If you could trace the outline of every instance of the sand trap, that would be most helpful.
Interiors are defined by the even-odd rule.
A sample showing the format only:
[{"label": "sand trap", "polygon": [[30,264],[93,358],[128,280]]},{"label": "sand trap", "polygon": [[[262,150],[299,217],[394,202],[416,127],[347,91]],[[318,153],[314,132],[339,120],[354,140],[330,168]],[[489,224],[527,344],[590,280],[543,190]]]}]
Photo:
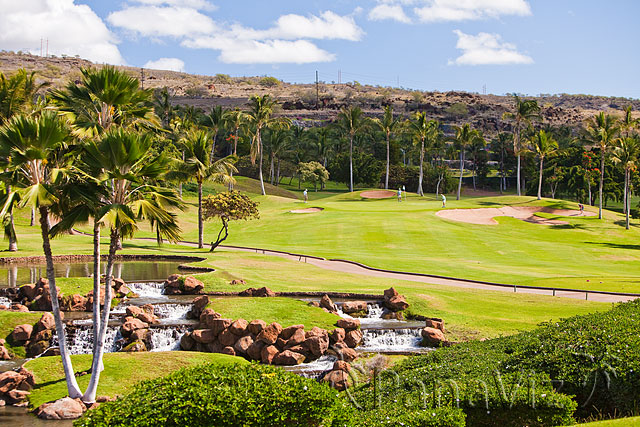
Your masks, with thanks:
[{"label": "sand trap", "polygon": [[584,211],[581,215],[579,210],[569,210],[555,209],[544,207],[522,206],[505,206],[500,208],[453,209],[449,210],[441,210],[436,213],[437,216],[456,221],[482,225],[496,225],[499,223],[493,218],[500,216],[508,216],[528,222],[532,223],[548,225],[565,225],[569,223],[561,220],[544,218],[534,215],[539,212],[552,214],[560,216],[594,216],[596,213]]},{"label": "sand trap", "polygon": [[396,196],[397,192],[396,191],[388,190],[372,190],[368,191],[365,191],[360,193],[361,198],[375,199],[379,199],[390,198]]},{"label": "sand trap", "polygon": [[290,213],[309,213],[320,212],[325,208],[317,207],[310,207],[308,208],[292,210],[291,209]]}]

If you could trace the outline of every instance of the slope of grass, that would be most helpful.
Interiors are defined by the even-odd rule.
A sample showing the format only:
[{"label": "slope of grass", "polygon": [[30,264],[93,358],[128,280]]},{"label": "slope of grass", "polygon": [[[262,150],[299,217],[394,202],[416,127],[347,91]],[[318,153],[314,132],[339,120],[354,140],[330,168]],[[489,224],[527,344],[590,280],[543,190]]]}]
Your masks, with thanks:
[{"label": "slope of grass", "polygon": [[[101,374],[98,395],[117,396],[129,392],[138,381],[160,377],[179,369],[205,363],[218,363],[222,364],[237,363],[247,363],[244,359],[227,355],[206,353],[176,351],[172,352],[122,353],[108,353],[104,355],[104,370]],[[31,407],[36,407],[46,402],[66,396],[67,390],[60,357],[43,357],[28,361],[24,367],[34,374],[36,385],[29,398]],[[75,372],[88,371],[91,367],[91,354],[71,356]],[[90,378],[90,374],[78,376],[79,387],[83,390],[87,387]]]},{"label": "slope of grass", "polygon": [[12,353],[15,358],[21,358],[25,357],[26,352],[24,347],[13,341],[11,336],[15,327],[22,324],[29,324],[34,325],[39,320],[43,313],[9,312],[11,311],[0,311],[0,338],[5,339],[5,347]]},{"label": "slope of grass", "polygon": [[608,420],[577,424],[573,427],[636,427],[640,426],[640,417],[632,417],[628,418],[624,418]]}]

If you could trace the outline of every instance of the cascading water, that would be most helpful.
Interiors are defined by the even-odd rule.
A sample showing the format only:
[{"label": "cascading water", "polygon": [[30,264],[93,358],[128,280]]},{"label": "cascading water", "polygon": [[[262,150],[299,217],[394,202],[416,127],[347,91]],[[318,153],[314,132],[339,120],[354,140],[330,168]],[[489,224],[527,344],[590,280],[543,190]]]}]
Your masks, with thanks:
[{"label": "cascading water", "polygon": [[127,283],[127,287],[132,291],[137,294],[138,294],[140,298],[158,298],[163,296],[164,292],[164,284],[160,282],[135,282],[131,283]]},{"label": "cascading water", "polygon": [[[93,328],[89,325],[76,325],[66,327],[67,337],[67,344],[70,354],[87,354],[93,352]],[[119,331],[120,328],[115,326],[108,326],[106,333],[105,344],[105,353],[118,352],[121,348],[119,341],[122,337]],[[58,346],[57,335],[54,334],[52,341],[52,347]]]},{"label": "cascading water", "polygon": [[317,379],[325,372],[332,369],[334,364],[339,359],[332,355],[325,355],[312,362],[306,363],[299,365],[283,367],[285,370],[308,378]]},{"label": "cascading water", "polygon": [[154,352],[163,351],[175,351],[180,350],[180,340],[183,334],[188,330],[188,326],[178,326],[174,327],[163,327],[150,329],[151,337],[151,347],[150,351]]},{"label": "cascading water", "polygon": [[362,351],[377,352],[409,352],[424,349],[420,347],[421,337],[421,330],[413,328],[406,328],[404,329],[362,329],[363,335],[363,344],[357,349]]},{"label": "cascading water", "polygon": [[191,305],[187,304],[178,304],[168,303],[166,304],[156,304],[154,307],[154,313],[159,319],[169,321],[182,320],[187,318],[187,314],[191,309]]}]

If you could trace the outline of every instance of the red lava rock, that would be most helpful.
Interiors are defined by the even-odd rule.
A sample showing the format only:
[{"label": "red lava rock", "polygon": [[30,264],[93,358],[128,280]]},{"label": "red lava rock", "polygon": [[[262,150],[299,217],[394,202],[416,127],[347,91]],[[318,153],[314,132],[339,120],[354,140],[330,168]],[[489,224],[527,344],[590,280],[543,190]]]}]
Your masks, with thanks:
[{"label": "red lava rock", "polygon": [[149,325],[139,319],[135,318],[124,321],[126,322],[121,326],[121,332],[122,336],[126,338],[130,336],[133,331],[139,329],[145,329],[149,327]]},{"label": "red lava rock", "polygon": [[322,308],[324,308],[330,312],[337,312],[337,308],[335,304],[332,301],[330,297],[326,294],[321,298],[319,305]]},{"label": "red lava rock", "polygon": [[333,370],[328,373],[323,377],[322,381],[327,382],[334,388],[340,391],[345,390],[348,386],[349,378],[348,373],[342,370]]},{"label": "red lava rock", "polygon": [[357,358],[358,354],[354,349],[348,347],[343,343],[338,343],[332,347],[333,352],[335,352],[336,356],[341,360],[347,362],[351,362]]},{"label": "red lava rock", "polygon": [[346,333],[346,335],[344,339],[344,343],[350,348],[354,348],[361,344],[363,338],[363,334],[361,330],[355,329],[357,330],[352,330]]},{"label": "red lava rock", "polygon": [[360,320],[358,319],[344,318],[340,318],[336,323],[337,326],[346,330],[358,329],[360,326]]},{"label": "red lava rock", "polygon": [[238,336],[244,336],[247,331],[248,326],[248,322],[246,320],[242,319],[238,319],[229,326],[229,330],[234,334]]},{"label": "red lava rock", "polygon": [[249,331],[253,334],[256,335],[260,334],[265,327],[266,327],[266,323],[262,320],[257,319],[250,322],[248,326]]},{"label": "red lava rock", "polygon": [[367,303],[364,301],[348,301],[343,303],[342,307],[342,311],[345,313],[350,314],[358,312],[367,311]]},{"label": "red lava rock", "polygon": [[334,344],[338,342],[342,342],[344,340],[346,333],[344,329],[342,328],[335,328],[334,330],[329,333],[330,343]]},{"label": "red lava rock", "polygon": [[233,356],[237,355],[233,347],[229,346],[227,346],[222,349],[221,353]]},{"label": "red lava rock", "polygon": [[12,303],[10,306],[10,310],[12,311],[21,312],[28,312],[30,311],[29,308],[21,304],[16,303]]},{"label": "red lava rock", "polygon": [[150,324],[154,324],[159,322],[156,316],[147,312],[143,312],[137,316],[140,321]]},{"label": "red lava rock", "polygon": [[423,339],[423,345],[430,347],[438,347],[446,343],[447,340],[441,330],[429,327],[424,327],[421,332],[421,335]]},{"label": "red lava rock", "polygon": [[348,363],[342,360],[337,360],[339,361],[334,362],[333,369],[331,370],[341,370],[347,372],[349,372],[351,369],[351,365]]},{"label": "red lava rock", "polygon": [[428,327],[438,329],[443,332],[444,332],[444,321],[440,320],[432,319],[426,319],[425,323],[426,323],[425,327]]},{"label": "red lava rock", "polygon": [[286,350],[274,356],[272,363],[276,365],[297,365],[303,363],[305,359],[304,355],[290,350]]},{"label": "red lava rock", "polygon": [[219,334],[224,330],[228,328],[232,323],[232,319],[217,318],[213,318],[211,322],[211,328],[213,331],[214,335],[218,335]]},{"label": "red lava rock", "polygon": [[213,330],[209,329],[200,329],[192,331],[191,338],[196,342],[205,344],[212,342],[216,339],[216,335]]},{"label": "red lava rock", "polygon": [[287,340],[291,338],[291,337],[296,331],[301,329],[304,330],[304,325],[294,325],[283,329],[281,335],[279,336],[285,340]]},{"label": "red lava rock", "polygon": [[[295,331],[286,342],[285,347],[289,347],[294,346],[300,344],[305,341],[306,338],[304,329],[300,328],[302,329],[296,329]],[[283,333],[281,336],[285,335],[284,334],[284,330]]]},{"label": "red lava rock", "polygon": [[19,292],[20,296],[26,298],[30,301],[34,299],[37,294],[37,289],[36,284],[25,284],[19,288]]},{"label": "red lava rock", "polygon": [[262,356],[262,351],[266,344],[260,341],[255,341],[248,347],[247,351],[247,355],[253,360],[261,360]]},{"label": "red lava rock", "polygon": [[268,344],[273,344],[277,342],[278,337],[282,331],[281,325],[276,322],[274,322],[264,328],[257,337],[257,340],[262,341]]},{"label": "red lava rock", "polygon": [[271,345],[267,345],[262,349],[261,354],[261,361],[266,364],[271,364],[276,356],[279,352],[277,348],[275,346]]},{"label": "red lava rock", "polygon": [[181,350],[188,351],[192,350],[195,346],[196,342],[191,335],[192,334],[186,333],[184,334],[183,334],[180,340],[180,346]]},{"label": "red lava rock", "polygon": [[39,418],[52,420],[69,419],[75,419],[81,417],[86,409],[86,406],[78,399],[73,399],[69,397],[66,397],[50,403],[45,403],[36,409],[36,414]]},{"label": "red lava rock", "polygon": [[253,339],[249,336],[245,336],[239,339],[238,339],[234,346],[234,348],[237,354],[247,355],[248,354],[248,350],[253,343]]},{"label": "red lava rock", "polygon": [[218,335],[218,339],[223,346],[233,346],[237,340],[238,338],[237,336],[232,333],[229,329],[227,329],[223,331]]},{"label": "red lava rock", "polygon": [[254,291],[253,294],[254,297],[272,297],[276,296],[276,293],[266,287],[262,287]]},{"label": "red lava rock", "polygon": [[184,294],[196,294],[200,293],[204,288],[204,284],[193,276],[188,276],[184,278],[184,282],[181,288]]},{"label": "red lava rock", "polygon": [[125,310],[128,317],[129,316],[133,317],[137,317],[141,314],[145,312],[144,311],[141,307],[130,305],[131,306],[127,306]]},{"label": "red lava rock", "polygon": [[12,336],[15,341],[27,341],[31,336],[33,330],[33,326],[29,324],[22,324],[15,327],[12,333]]},{"label": "red lava rock", "polygon": [[322,336],[315,336],[309,338],[305,340],[303,345],[316,357],[319,357],[325,354],[327,350],[329,345],[329,341],[328,337]]},{"label": "red lava rock", "polygon": [[55,321],[54,317],[52,313],[46,312],[46,314],[45,312],[37,323],[35,329],[38,331],[55,329]]}]

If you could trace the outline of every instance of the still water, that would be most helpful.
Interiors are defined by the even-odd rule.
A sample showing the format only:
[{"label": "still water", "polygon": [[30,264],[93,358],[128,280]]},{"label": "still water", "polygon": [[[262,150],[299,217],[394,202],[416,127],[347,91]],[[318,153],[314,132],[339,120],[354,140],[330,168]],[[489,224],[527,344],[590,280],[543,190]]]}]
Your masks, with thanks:
[{"label": "still water", "polygon": [[[120,261],[114,263],[113,276],[128,281],[163,281],[170,275],[178,272],[178,267],[182,262],[170,261],[157,261]],[[41,277],[46,277],[46,267],[44,263],[32,263],[34,264],[10,265],[4,265],[0,267],[0,287],[11,287],[20,286],[27,283],[33,283]],[[55,263],[55,271],[56,277],[89,277],[93,272],[93,262],[79,262],[61,261]],[[106,262],[101,262],[101,270],[104,275]]]}]

